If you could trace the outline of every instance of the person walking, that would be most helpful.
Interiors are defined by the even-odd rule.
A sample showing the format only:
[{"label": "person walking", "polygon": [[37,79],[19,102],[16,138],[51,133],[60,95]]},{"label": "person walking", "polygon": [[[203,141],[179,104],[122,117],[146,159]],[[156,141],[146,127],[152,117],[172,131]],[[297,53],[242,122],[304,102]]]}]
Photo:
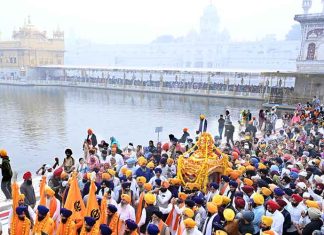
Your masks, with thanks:
[{"label": "person walking", "polygon": [[13,174],[12,171],[9,158],[6,150],[5,149],[1,149],[0,152],[0,156],[2,160],[2,164],[0,164],[0,166],[2,173],[1,189],[3,192],[7,200],[12,199],[11,186],[11,179]]},{"label": "person walking", "polygon": [[31,208],[34,208],[36,203],[36,198],[34,188],[32,184],[32,176],[31,172],[27,171],[29,172],[24,173],[23,177],[24,181],[20,187],[20,192],[25,195],[25,201],[24,199],[25,204],[31,206]]},{"label": "person walking", "polygon": [[218,128],[220,139],[222,139],[224,127],[225,127],[225,118],[224,120],[223,115],[220,115],[220,118],[218,120],[218,124],[219,124]]}]

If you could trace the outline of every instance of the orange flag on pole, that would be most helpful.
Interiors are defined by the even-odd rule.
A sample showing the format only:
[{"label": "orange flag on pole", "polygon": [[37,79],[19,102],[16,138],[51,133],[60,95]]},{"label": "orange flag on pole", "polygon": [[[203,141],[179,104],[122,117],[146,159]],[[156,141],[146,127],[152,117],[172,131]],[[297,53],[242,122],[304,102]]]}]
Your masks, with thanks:
[{"label": "orange flag on pole", "polygon": [[100,217],[100,208],[97,201],[96,194],[96,186],[93,180],[91,180],[90,186],[87,203],[86,212],[86,216],[90,216],[96,219],[97,220],[96,225],[99,225],[101,221]]},{"label": "orange flag on pole", "polygon": [[107,222],[107,205],[108,207],[107,202],[107,194],[106,192],[101,201],[100,209],[101,207],[101,224],[103,224]]},{"label": "orange flag on pole", "polygon": [[83,217],[85,216],[85,206],[82,197],[81,192],[79,188],[77,177],[77,173],[75,171],[73,174],[72,172],[72,177],[70,181],[70,184],[68,193],[64,207],[65,208],[72,211],[72,215],[75,220],[83,221]]},{"label": "orange flag on pole", "polygon": [[11,186],[12,190],[12,196],[13,202],[12,204],[13,214],[17,213],[16,212],[16,208],[18,207],[19,195],[19,186],[17,182],[13,182]]},{"label": "orange flag on pole", "polygon": [[46,176],[42,176],[42,178],[40,182],[40,200],[39,205],[47,206],[46,205],[45,189],[46,185]]}]

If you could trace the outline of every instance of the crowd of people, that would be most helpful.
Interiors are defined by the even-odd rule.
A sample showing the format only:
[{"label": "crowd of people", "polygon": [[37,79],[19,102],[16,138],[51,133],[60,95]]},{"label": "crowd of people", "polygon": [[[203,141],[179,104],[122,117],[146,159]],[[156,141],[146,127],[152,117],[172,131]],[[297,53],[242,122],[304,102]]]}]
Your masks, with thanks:
[{"label": "crowd of people", "polygon": [[89,78],[81,77],[69,77],[65,78],[59,77],[52,77],[51,80],[65,80],[73,82],[87,82],[99,84],[122,85],[133,86],[156,87],[160,87],[176,89],[197,90],[225,91],[237,92],[256,93],[262,94],[267,92],[275,95],[279,95],[286,94],[284,95],[292,94],[295,88],[291,87],[284,87],[281,82],[278,84],[271,86],[268,81],[266,85],[258,84],[248,84],[249,82],[244,80],[239,81],[234,84],[230,84],[229,82],[214,82],[192,81],[168,81],[146,80],[135,79],[123,78],[112,77],[108,79],[104,78],[99,78],[93,77]]},{"label": "crowd of people", "polygon": [[[218,135],[215,139],[215,153],[222,152],[228,158],[229,166],[219,175],[218,180],[209,182],[205,191],[203,186],[196,182],[183,182],[179,177],[177,170],[177,160],[180,155],[186,155],[186,151],[193,148],[201,133],[207,131],[207,120],[201,115],[199,129],[191,133],[187,128],[183,128],[183,135],[178,138],[170,133],[168,142],[155,144],[151,140],[146,147],[129,143],[124,149],[115,137],[98,142],[95,133],[90,128],[83,144],[84,155],[76,161],[70,148],[65,150],[65,157],[62,163],[56,158],[54,164],[44,164],[38,171],[33,173],[28,171],[23,174],[24,181],[19,187],[13,176],[7,151],[0,149],[2,177],[1,188],[7,199],[12,199],[13,203],[9,216],[9,234],[71,234],[109,234],[134,235],[138,234],[157,235],[227,235],[264,235],[310,235],[323,234],[324,204],[323,196],[324,184],[324,110],[318,99],[303,105],[299,103],[293,115],[286,113],[282,116],[284,126],[279,130],[275,128],[278,117],[276,109],[262,111],[255,117],[247,110],[242,111],[239,138],[234,141],[233,136],[235,130],[229,110],[219,118]],[[31,179],[36,175],[42,175],[40,185]],[[35,195],[35,187],[40,187],[40,200]],[[227,141],[220,141],[225,136]]]}]

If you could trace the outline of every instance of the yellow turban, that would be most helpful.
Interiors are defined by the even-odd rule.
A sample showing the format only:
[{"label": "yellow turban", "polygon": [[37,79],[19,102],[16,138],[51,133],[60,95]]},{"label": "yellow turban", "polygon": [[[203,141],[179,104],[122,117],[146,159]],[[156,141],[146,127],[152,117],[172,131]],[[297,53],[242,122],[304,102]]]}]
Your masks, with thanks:
[{"label": "yellow turban", "polygon": [[228,233],[224,232],[226,231],[220,230],[216,230],[214,235],[228,235]]},{"label": "yellow turban", "polygon": [[148,163],[147,166],[148,168],[153,169],[155,166],[153,162],[152,161]]},{"label": "yellow turban", "polygon": [[260,194],[256,193],[255,195],[254,193],[253,199],[254,203],[258,205],[263,205],[264,203],[264,197]]},{"label": "yellow turban", "polygon": [[193,190],[194,186],[193,187],[193,183],[186,183],[185,187],[189,189],[189,190]]},{"label": "yellow turban", "polygon": [[171,158],[168,158],[167,160],[167,164],[173,164],[174,162],[175,161]]},{"label": "yellow turban", "polygon": [[216,204],[212,202],[207,202],[207,211],[213,214],[215,214],[218,210],[218,209]]},{"label": "yellow turban", "polygon": [[194,213],[192,209],[188,208],[185,208],[183,212],[183,215],[188,216],[186,217],[193,218],[194,217]]},{"label": "yellow turban", "polygon": [[0,156],[2,157],[6,157],[7,155],[7,151],[5,149],[1,149],[0,152]]},{"label": "yellow turban", "polygon": [[116,171],[115,171],[112,169],[108,169],[108,173],[112,176],[115,176],[116,175]]},{"label": "yellow turban", "polygon": [[258,165],[258,169],[261,169],[259,170],[263,169],[267,169],[266,165],[262,164],[264,163],[259,163]]},{"label": "yellow turban", "polygon": [[186,228],[194,228],[196,226],[196,222],[191,218],[188,218],[184,220],[184,224]]},{"label": "yellow turban", "polygon": [[139,157],[138,162],[140,166],[145,165],[147,164],[147,160],[144,158],[140,158]]},{"label": "yellow turban", "polygon": [[45,189],[45,194],[52,197],[53,196],[55,195],[55,191],[53,190],[48,186],[46,186]]},{"label": "yellow turban", "polygon": [[18,199],[18,201],[23,201],[25,199],[25,195],[23,194],[19,194]]},{"label": "yellow turban", "polygon": [[126,173],[128,169],[125,167],[124,167],[120,170],[122,174],[122,175],[126,175]]},{"label": "yellow turban", "polygon": [[107,180],[111,179],[111,175],[108,173],[102,173],[102,178],[103,180]]},{"label": "yellow turban", "polygon": [[137,177],[136,181],[137,179],[137,183],[140,183],[145,184],[147,181],[145,177],[141,176],[139,177]]},{"label": "yellow turban", "polygon": [[266,196],[270,196],[272,193],[273,192],[269,189],[265,187],[262,187],[261,190],[262,194]]},{"label": "yellow turban", "polygon": [[223,195],[222,198],[222,205],[226,205],[232,200],[228,197]]},{"label": "yellow turban", "polygon": [[130,196],[126,194],[122,194],[121,197],[122,200],[124,200],[129,203],[131,202],[131,197]]},{"label": "yellow turban", "polygon": [[144,183],[144,188],[147,192],[148,191],[152,190],[152,185],[149,183]]},{"label": "yellow turban", "polygon": [[244,182],[245,185],[252,186],[253,185],[253,181],[252,180],[248,178],[244,178],[243,182]]},{"label": "yellow turban", "polygon": [[267,227],[271,227],[271,226],[273,222],[273,218],[269,216],[262,216],[261,221],[261,222],[267,226]]},{"label": "yellow turban", "polygon": [[255,169],[255,167],[250,165],[248,166],[246,166],[246,170],[249,171],[254,171]]},{"label": "yellow turban", "polygon": [[185,201],[188,196],[188,195],[182,192],[179,192],[178,194],[178,198],[182,200],[183,201]]},{"label": "yellow turban", "polygon": [[156,196],[154,194],[150,193],[146,193],[144,197],[144,200],[147,204],[152,205],[154,204],[156,200]]},{"label": "yellow turban", "polygon": [[224,210],[223,213],[224,217],[226,221],[233,221],[235,217],[235,214],[233,210],[228,208]]},{"label": "yellow turban", "polygon": [[172,178],[169,180],[170,184],[174,185],[181,184],[181,180],[177,178]]},{"label": "yellow turban", "polygon": [[316,201],[310,200],[306,200],[305,203],[307,207],[311,208],[315,208],[320,209],[319,205]]},{"label": "yellow turban", "polygon": [[127,170],[126,173],[126,177],[128,178],[132,176],[132,170]]},{"label": "yellow turban", "polygon": [[221,195],[217,194],[218,195],[214,195],[212,199],[212,202],[217,206],[218,206],[222,205],[223,201],[223,199]]},{"label": "yellow turban", "polygon": [[241,166],[237,169],[241,172],[241,176],[246,170],[246,168],[244,166]]}]

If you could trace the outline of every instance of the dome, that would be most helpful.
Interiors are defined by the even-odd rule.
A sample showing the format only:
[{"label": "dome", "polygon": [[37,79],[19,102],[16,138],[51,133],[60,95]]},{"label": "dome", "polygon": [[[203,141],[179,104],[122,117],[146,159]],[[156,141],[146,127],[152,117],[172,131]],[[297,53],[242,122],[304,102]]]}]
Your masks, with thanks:
[{"label": "dome", "polygon": [[203,16],[203,17],[214,18],[215,18],[219,19],[218,14],[216,7],[212,4],[210,4],[204,9]]}]

